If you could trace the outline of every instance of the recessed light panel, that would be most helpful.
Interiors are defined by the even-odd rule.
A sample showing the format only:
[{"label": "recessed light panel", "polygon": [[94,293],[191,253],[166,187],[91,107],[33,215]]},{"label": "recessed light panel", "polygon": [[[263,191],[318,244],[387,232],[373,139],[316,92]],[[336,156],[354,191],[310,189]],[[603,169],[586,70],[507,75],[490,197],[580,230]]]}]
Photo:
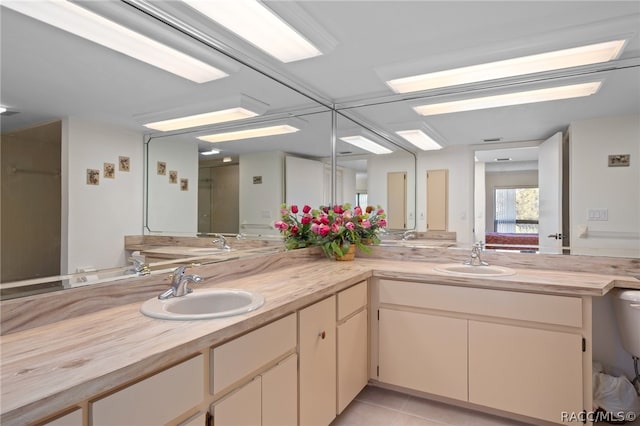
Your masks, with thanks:
[{"label": "recessed light panel", "polygon": [[371,152],[375,154],[387,154],[393,152],[387,148],[380,145],[360,135],[355,136],[341,137],[340,140],[348,143],[367,151]]},{"label": "recessed light panel", "polygon": [[296,132],[300,129],[289,125],[276,125],[278,126],[273,126],[235,131],[215,134],[198,137],[198,139],[212,143],[229,141],[262,137]]},{"label": "recessed light panel", "polygon": [[445,87],[517,76],[605,62],[617,58],[625,44],[626,40],[612,41],[517,58],[441,71],[391,80],[386,82],[396,93],[407,93]]},{"label": "recessed light panel", "polygon": [[588,96],[597,92],[602,82],[587,83],[565,86],[519,92],[493,96],[467,99],[456,101],[424,105],[413,107],[418,114],[426,116],[492,108],[523,104],[565,99]]},{"label": "recessed light panel", "polygon": [[322,55],[322,52],[274,13],[260,2],[253,0],[212,1],[192,0],[182,0],[187,4],[198,11],[277,59],[286,63]]},{"label": "recessed light panel", "polygon": [[409,130],[397,131],[396,134],[397,134],[415,146],[425,151],[430,150],[437,150],[443,148],[439,144],[421,130],[418,129],[414,130]]},{"label": "recessed light panel", "polygon": [[170,131],[201,126],[239,120],[254,117],[259,114],[241,107],[227,109],[182,117],[144,124],[145,127],[160,131]]},{"label": "recessed light panel", "polygon": [[209,151],[200,152],[200,154],[206,156],[218,154],[220,153],[220,150],[212,149]]},{"label": "recessed light panel", "polygon": [[18,1],[3,1],[2,5],[18,12],[126,55],[197,83],[202,83],[226,77],[226,73],[212,66],[136,32],[70,2],[62,0],[52,1]]}]

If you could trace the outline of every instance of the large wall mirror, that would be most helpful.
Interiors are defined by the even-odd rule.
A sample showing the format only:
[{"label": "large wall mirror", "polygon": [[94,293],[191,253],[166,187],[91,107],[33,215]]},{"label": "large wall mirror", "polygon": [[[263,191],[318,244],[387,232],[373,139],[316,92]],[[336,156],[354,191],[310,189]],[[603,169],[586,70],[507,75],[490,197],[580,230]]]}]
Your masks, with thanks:
[{"label": "large wall mirror", "polygon": [[[555,252],[638,257],[640,220],[638,124],[640,112],[640,44],[637,37],[640,12],[634,2],[558,2],[541,4],[534,2],[411,2],[375,1],[353,2],[259,2],[305,36],[318,50],[310,58],[280,61],[183,2],[114,1],[68,3],[65,7],[85,10],[118,24],[117,34],[132,30],[185,55],[173,60],[168,72],[42,21],[59,15],[39,2],[41,15],[32,18],[20,1],[1,7],[1,105],[8,110],[0,115],[2,130],[2,286],[12,281],[129,265],[123,246],[123,235],[268,234],[280,202],[303,203],[299,190],[308,186],[296,170],[322,180],[309,203],[341,202],[379,204],[388,209],[393,229],[425,231],[436,228],[454,232],[461,247],[486,238],[496,220],[487,193],[492,158],[510,158],[498,150],[537,147],[560,132],[564,155],[565,182],[572,182],[565,194],[564,229],[547,233],[566,235]],[[392,86],[406,77],[614,41],[624,40],[609,58],[594,64],[572,65],[557,71],[545,69],[481,81],[465,80],[433,87]],[[454,104],[469,98],[490,98],[514,92],[539,93],[553,86],[586,85],[601,82],[591,95],[568,99],[436,114],[423,107],[430,104]],[[241,114],[234,121],[173,130],[143,126],[180,116],[230,109]],[[447,173],[446,217],[435,226],[431,220],[427,174],[444,169]],[[264,126],[287,128],[290,133],[229,141],[219,134],[251,130]],[[192,61],[185,56],[198,60],[200,74],[192,79],[177,76],[176,66]],[[215,180],[238,185],[237,197],[216,193]],[[387,149],[375,154],[356,143],[364,139]],[[397,184],[404,179],[399,199],[389,198],[389,186]],[[612,188],[630,188],[623,198],[616,195]],[[255,205],[241,202],[247,193]],[[174,212],[190,212],[187,219]],[[484,151],[491,159],[480,160]],[[272,181],[274,172],[283,178]]]}]

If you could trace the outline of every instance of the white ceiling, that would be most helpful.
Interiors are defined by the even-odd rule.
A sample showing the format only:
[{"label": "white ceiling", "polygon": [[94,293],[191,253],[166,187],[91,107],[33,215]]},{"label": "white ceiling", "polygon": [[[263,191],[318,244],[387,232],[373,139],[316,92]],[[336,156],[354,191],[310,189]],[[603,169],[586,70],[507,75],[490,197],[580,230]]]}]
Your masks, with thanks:
[{"label": "white ceiling", "polygon": [[[338,107],[342,112],[386,135],[393,135],[393,129],[405,123],[423,123],[442,137],[445,146],[483,144],[484,139],[501,138],[502,142],[541,140],[566,129],[570,122],[598,117],[640,113],[640,1],[499,2],[473,1],[267,1],[268,5],[326,51],[319,57],[282,65],[178,2],[152,2],[188,25],[211,43],[221,43],[225,50],[302,91],[301,95],[244,65],[234,64],[208,47],[153,20],[121,1],[80,3],[203,59],[226,66],[230,77],[203,84],[193,83],[1,7],[1,50],[0,103],[20,113],[1,117],[2,132],[65,116],[81,116],[148,133],[138,116],[244,94],[269,105],[267,116],[283,118],[293,111],[317,112],[326,110],[304,95]],[[622,36],[629,40],[620,58],[611,64],[425,92],[410,97],[449,99],[476,93],[496,93],[512,87],[537,88],[553,83],[605,79],[599,92],[590,97],[428,117],[416,115],[406,97],[394,94],[384,83],[385,79],[492,61],[607,40]],[[325,112],[301,116],[305,123],[301,131],[290,135],[218,144],[227,154],[274,149],[322,157],[330,153],[330,114]],[[358,126],[341,116],[338,123],[341,133]],[[362,152],[339,142],[338,151]],[[393,141],[410,149],[400,138]]]}]

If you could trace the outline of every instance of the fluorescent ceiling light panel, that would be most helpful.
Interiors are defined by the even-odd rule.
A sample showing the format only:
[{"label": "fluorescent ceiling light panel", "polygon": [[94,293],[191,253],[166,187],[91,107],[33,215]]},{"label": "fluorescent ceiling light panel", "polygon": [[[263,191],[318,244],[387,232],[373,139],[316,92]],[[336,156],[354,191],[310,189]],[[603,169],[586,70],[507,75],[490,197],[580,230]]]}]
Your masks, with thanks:
[{"label": "fluorescent ceiling light panel", "polygon": [[205,155],[206,156],[218,154],[220,153],[220,150],[212,149],[209,151],[200,152],[201,155]]},{"label": "fluorescent ceiling light panel", "polygon": [[548,71],[606,62],[617,58],[625,44],[626,40],[612,41],[517,58],[441,71],[391,80],[386,82],[396,93],[407,93],[503,78]]},{"label": "fluorescent ceiling light panel", "polygon": [[199,114],[166,120],[144,124],[145,127],[160,131],[170,131],[188,128],[233,121],[254,117],[260,114],[241,107],[222,110]]},{"label": "fluorescent ceiling light panel", "polygon": [[355,146],[375,154],[387,154],[393,152],[387,148],[380,145],[360,135],[355,136],[341,137],[341,140]]},{"label": "fluorescent ceiling light panel", "polygon": [[209,18],[233,32],[260,49],[279,60],[286,63],[309,58],[321,55],[323,53],[288,24],[260,2],[253,0],[230,0],[218,1],[182,0],[187,4]]},{"label": "fluorescent ceiling light panel", "polygon": [[425,151],[430,150],[437,150],[442,148],[442,146],[436,142],[430,137],[421,130],[418,129],[414,130],[409,130],[397,131],[396,134],[397,134],[415,146]]},{"label": "fluorescent ceiling light panel", "polygon": [[277,125],[266,127],[249,129],[237,131],[214,134],[198,137],[198,139],[212,143],[246,139],[285,134],[296,132],[300,129],[289,125]]},{"label": "fluorescent ceiling light panel", "polygon": [[601,85],[601,82],[591,82],[587,83],[542,89],[520,92],[511,93],[500,95],[467,99],[456,101],[424,105],[413,107],[418,114],[425,116],[492,108],[532,103],[573,98],[588,96],[597,92]]},{"label": "fluorescent ceiling light panel", "polygon": [[62,0],[52,1],[18,1],[3,1],[2,5],[23,14],[136,59],[197,83],[202,83],[226,77],[226,73],[216,68],[145,36],[70,2]]}]

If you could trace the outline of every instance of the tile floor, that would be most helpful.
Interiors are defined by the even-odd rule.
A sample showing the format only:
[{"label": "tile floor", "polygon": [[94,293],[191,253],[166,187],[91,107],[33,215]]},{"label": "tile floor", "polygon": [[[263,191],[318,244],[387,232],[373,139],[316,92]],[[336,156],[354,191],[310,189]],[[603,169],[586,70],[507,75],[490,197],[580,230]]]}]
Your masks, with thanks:
[{"label": "tile floor", "polygon": [[[372,386],[367,386],[363,390],[341,415],[332,422],[331,426],[524,426],[527,424],[441,403],[427,400]],[[632,423],[627,423],[626,426],[640,426],[640,419]]]}]

